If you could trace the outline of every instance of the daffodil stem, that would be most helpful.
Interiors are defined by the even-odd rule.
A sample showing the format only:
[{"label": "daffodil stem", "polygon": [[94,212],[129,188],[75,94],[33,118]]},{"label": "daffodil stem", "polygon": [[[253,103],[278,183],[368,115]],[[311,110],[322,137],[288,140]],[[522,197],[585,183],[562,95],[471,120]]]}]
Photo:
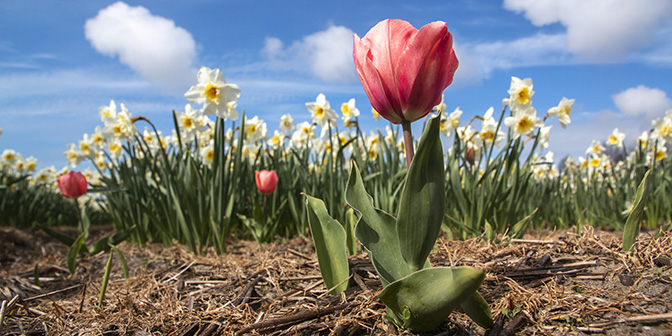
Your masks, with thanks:
[{"label": "daffodil stem", "polygon": [[403,120],[401,124],[402,126],[404,140],[404,144],[406,156],[407,166],[409,169],[414,156],[413,139],[411,127],[411,122],[409,121]]}]

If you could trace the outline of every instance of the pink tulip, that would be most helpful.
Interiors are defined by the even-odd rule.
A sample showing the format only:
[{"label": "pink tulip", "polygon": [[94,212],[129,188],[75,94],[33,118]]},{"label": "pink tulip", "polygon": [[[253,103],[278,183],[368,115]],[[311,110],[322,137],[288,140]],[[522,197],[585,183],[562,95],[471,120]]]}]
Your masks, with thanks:
[{"label": "pink tulip", "polygon": [[452,36],[447,30],[446,23],[439,21],[428,24],[418,30],[409,23],[398,19],[388,19],[378,23],[361,39],[355,34],[353,55],[357,73],[373,108],[392,123],[400,124],[404,121],[411,122],[424,117],[437,105],[441,102],[442,93],[451,83],[458,64],[452,45]]},{"label": "pink tulip", "polygon": [[76,199],[86,193],[88,187],[86,177],[80,172],[76,172],[70,171],[69,173],[61,175],[57,179],[57,183],[62,195],[68,198],[72,198]]},{"label": "pink tulip", "polygon": [[255,171],[255,179],[257,187],[261,193],[266,194],[270,194],[274,192],[277,187],[278,179],[277,174],[273,171],[261,170],[263,171]]}]

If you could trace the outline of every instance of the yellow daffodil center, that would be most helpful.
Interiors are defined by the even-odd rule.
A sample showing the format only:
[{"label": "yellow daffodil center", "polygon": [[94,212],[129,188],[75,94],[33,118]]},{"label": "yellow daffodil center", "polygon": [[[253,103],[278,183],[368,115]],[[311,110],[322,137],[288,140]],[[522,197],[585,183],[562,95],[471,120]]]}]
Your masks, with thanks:
[{"label": "yellow daffodil center", "polygon": [[595,168],[598,168],[600,166],[601,162],[600,160],[596,158],[592,158],[590,161],[590,165]]},{"label": "yellow daffodil center", "polygon": [[209,161],[213,161],[214,159],[214,151],[208,151],[206,155],[206,159]]},{"label": "yellow daffodil center", "polygon": [[348,104],[344,103],[341,106],[341,112],[342,112],[344,116],[346,116],[350,114],[350,109]]},{"label": "yellow daffodil center", "polygon": [[324,108],[320,106],[317,106],[316,109],[316,115],[318,118],[322,118],[324,115]]},{"label": "yellow daffodil center", "polygon": [[522,105],[526,105],[530,102],[530,98],[531,98],[529,89],[526,87],[522,87],[518,92],[516,96],[517,101]]},{"label": "yellow daffodil center", "polygon": [[526,134],[530,132],[534,126],[534,123],[526,116],[525,116],[518,121],[517,126],[518,132],[521,134]]},{"label": "yellow daffodil center", "polygon": [[666,137],[672,133],[672,126],[670,123],[666,123],[662,125],[658,128],[659,135],[660,134],[662,137]]},{"label": "yellow daffodil center", "polygon": [[657,150],[655,156],[655,160],[658,161],[659,161],[665,158],[665,151],[659,150]]},{"label": "yellow daffodil center", "polygon": [[204,94],[209,101],[217,101],[219,97],[220,93],[220,89],[218,87],[211,84],[208,84],[204,90]]},{"label": "yellow daffodil center", "polygon": [[486,130],[481,132],[481,136],[485,141],[490,142],[494,140],[495,135],[494,131],[490,130]]},{"label": "yellow daffodil center", "polygon": [[86,154],[88,154],[89,153],[91,148],[90,147],[87,143],[83,142],[81,142],[79,143],[80,151],[81,151]]},{"label": "yellow daffodil center", "polygon": [[368,156],[370,160],[375,160],[377,158],[377,154],[378,154],[376,150],[372,149],[371,148],[368,152]]},{"label": "yellow daffodil center", "polygon": [[608,139],[607,143],[610,145],[615,145],[619,142],[617,137],[613,134],[609,136]]},{"label": "yellow daffodil center", "polygon": [[592,148],[592,152],[596,154],[600,154],[602,153],[602,149],[600,145],[594,145]]},{"label": "yellow daffodil center", "polygon": [[559,114],[561,115],[565,115],[569,116],[572,110],[570,106],[564,105],[559,108]]}]

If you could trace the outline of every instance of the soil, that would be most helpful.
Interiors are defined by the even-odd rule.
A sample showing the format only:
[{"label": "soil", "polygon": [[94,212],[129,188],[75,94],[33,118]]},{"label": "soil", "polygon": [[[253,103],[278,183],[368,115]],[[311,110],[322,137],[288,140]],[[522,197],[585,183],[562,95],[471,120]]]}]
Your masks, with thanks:
[{"label": "soil", "polygon": [[[195,255],[182,245],[166,247],[161,244],[135,245],[126,242],[118,245],[128,265],[129,275],[127,280],[116,255],[102,307],[98,308],[100,288],[109,253],[79,255],[75,275],[68,274],[66,259],[68,247],[39,232],[34,233],[0,227],[0,299],[2,303],[0,335],[243,335],[411,335],[409,331],[399,330],[385,318],[385,308],[376,295],[382,286],[364,252],[350,258],[352,274],[349,290],[339,295],[329,295],[321,279],[311,238],[299,237],[270,244],[232,240],[227,255]],[[451,241],[441,237],[430,257],[433,265],[471,266],[484,270],[488,275],[478,292],[489,302],[496,327],[486,331],[468,319],[458,308],[433,335],[672,335],[672,232],[645,232],[640,235],[635,254],[620,253],[621,233],[584,229],[580,235],[570,231],[529,232],[522,240],[503,238],[496,244],[476,238],[465,241]],[[109,228],[98,228],[94,235],[109,235]]]}]

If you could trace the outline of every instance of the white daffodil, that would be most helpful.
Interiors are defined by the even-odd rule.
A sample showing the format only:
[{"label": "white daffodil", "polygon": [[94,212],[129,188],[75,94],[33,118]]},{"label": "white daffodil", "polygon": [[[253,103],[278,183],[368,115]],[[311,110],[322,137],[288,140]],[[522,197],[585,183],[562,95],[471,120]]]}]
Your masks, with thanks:
[{"label": "white daffodil", "polygon": [[100,150],[104,148],[106,139],[103,133],[103,129],[99,126],[96,126],[94,132],[91,136],[91,145],[96,148],[94,149]]},{"label": "white daffodil", "polygon": [[99,114],[101,121],[106,122],[104,121],[108,118],[112,118],[116,117],[116,105],[114,101],[115,100],[111,100],[109,105],[107,106],[103,106],[99,107]]},{"label": "white daffodil", "polygon": [[80,162],[82,156],[80,154],[77,150],[77,146],[73,143],[69,143],[68,148],[64,153],[68,161],[69,166],[74,168],[78,166]]},{"label": "white daffodil", "polygon": [[294,121],[291,115],[289,114],[285,114],[280,117],[280,122],[279,129],[284,132],[286,133],[290,133],[294,128]]},{"label": "white daffodil", "polygon": [[212,69],[205,67],[201,67],[197,74],[198,83],[190,88],[184,95],[187,100],[197,104],[204,104],[203,110],[206,115],[216,115],[221,118],[226,119],[230,118],[229,114],[231,107],[235,109],[235,105],[230,105],[238,100],[241,91],[237,85],[226,83],[224,76],[219,69]]},{"label": "white daffodil", "polygon": [[562,127],[564,128],[571,123],[571,116],[572,106],[576,99],[567,99],[564,96],[557,106],[550,108],[547,113],[549,117],[559,117],[559,121]]},{"label": "white daffodil", "polygon": [[25,160],[22,155],[18,154],[17,154],[15,160],[14,158],[13,166],[13,170],[18,173],[21,174],[25,174],[26,170],[26,165]]},{"label": "white daffodil", "polygon": [[1,161],[2,164],[6,164],[9,165],[13,164],[13,163],[16,158],[16,154],[15,150],[11,149],[5,149],[2,154]]},{"label": "white daffodil", "polygon": [[381,119],[382,116],[373,108],[371,109],[372,115],[372,117],[377,120]]},{"label": "white daffodil", "polygon": [[590,146],[587,148],[586,153],[587,155],[591,154],[595,156],[601,155],[605,149],[598,140],[593,140]]},{"label": "white daffodil", "polygon": [[315,126],[307,122],[303,122],[297,125],[296,130],[291,137],[290,144],[292,148],[302,148],[308,145],[310,141],[316,137],[315,130]]},{"label": "white daffodil", "polygon": [[356,107],[354,98],[352,98],[346,103],[342,103],[341,107],[341,111],[343,115],[343,117],[357,117],[361,114],[360,113],[359,109]]},{"label": "white daffodil", "polygon": [[206,146],[201,148],[200,150],[200,154],[202,161],[206,166],[211,167],[214,160],[214,154],[215,156],[214,147],[214,142],[212,142]]},{"label": "white daffodil", "polygon": [[200,133],[206,129],[205,123],[203,120],[204,115],[202,110],[193,109],[190,104],[185,104],[185,112],[176,112],[176,116],[178,124],[183,141],[191,142],[198,137]]},{"label": "white daffodil", "polygon": [[443,112],[440,122],[440,132],[447,137],[451,136],[452,132],[458,128],[460,123],[460,118],[463,112],[458,106],[454,111],[447,115]]},{"label": "white daffodil", "polygon": [[664,117],[666,118],[660,118],[653,121],[652,122],[653,133],[652,136],[663,138],[667,141],[672,141],[672,118]]},{"label": "white daffodil", "polygon": [[30,172],[34,172],[36,169],[37,164],[37,160],[35,157],[31,156],[25,159],[25,167],[26,171]]},{"label": "white daffodil", "polygon": [[78,146],[79,152],[83,157],[84,158],[91,158],[94,156],[95,150],[92,138],[87,133],[83,134],[83,139],[79,141]]},{"label": "white daffodil", "polygon": [[625,138],[625,133],[619,132],[618,128],[615,128],[612,133],[613,134],[609,135],[608,139],[606,142],[607,145],[614,146],[621,148],[623,147],[623,142]]},{"label": "white daffodil", "polygon": [[267,127],[265,122],[256,116],[252,117],[254,118],[248,119],[246,117],[245,124],[245,140],[250,143],[255,143],[262,140],[266,138],[267,134]]},{"label": "white daffodil", "polygon": [[123,153],[122,146],[121,142],[117,139],[110,139],[112,140],[108,140],[108,151],[112,159],[116,160],[121,157],[122,153]]},{"label": "white daffodil", "polygon": [[514,113],[520,109],[524,109],[530,106],[532,101],[532,96],[534,95],[532,79],[530,78],[521,79],[517,77],[513,76],[511,79],[510,87],[508,91],[510,97],[503,100],[503,104],[508,105]]},{"label": "white daffodil", "polygon": [[549,146],[550,130],[552,126],[545,126],[540,128],[539,135],[538,144],[540,152],[541,151],[547,149],[548,149]]},{"label": "white daffodil", "polygon": [[543,127],[543,120],[537,117],[536,110],[533,106],[528,106],[524,108],[519,108],[512,116],[504,119],[504,123],[509,129],[513,131],[513,139],[517,138],[523,135],[527,135],[532,133],[535,128]]},{"label": "white daffodil", "polygon": [[649,131],[643,131],[642,133],[637,139],[638,146],[641,148],[646,148],[649,138]]},{"label": "white daffodil", "polygon": [[99,156],[97,156],[95,160],[94,158],[94,164],[99,170],[104,171],[107,167],[107,161],[105,157],[101,155]]},{"label": "white daffodil", "polygon": [[270,137],[267,141],[268,146],[275,150],[276,149],[282,148],[284,144],[285,135],[278,130],[275,130],[273,136]]},{"label": "white daffodil", "polygon": [[489,144],[494,141],[496,146],[500,146],[501,142],[505,139],[506,135],[503,131],[497,129],[498,124],[496,120],[492,116],[494,109],[492,106],[486,112],[483,117],[482,124],[482,128],[479,133],[482,141]]},{"label": "white daffodil", "polygon": [[34,176],[37,184],[48,184],[54,182],[55,182],[56,178],[55,172],[56,174],[55,167],[51,166],[42,169],[38,171],[37,172]]},{"label": "white daffodil", "polygon": [[442,97],[441,100],[439,104],[433,107],[432,111],[436,113],[444,113],[447,107],[447,106],[444,102],[444,96],[442,93]]},{"label": "white daffodil", "polygon": [[128,140],[132,137],[133,133],[132,127],[125,120],[127,119],[124,117],[120,117],[118,113],[116,116],[105,118],[105,126],[101,132],[103,136],[107,139]]},{"label": "white daffodil", "polygon": [[317,97],[315,102],[309,102],[305,103],[306,108],[308,109],[311,114],[312,120],[317,125],[322,128],[327,128],[326,125],[333,125],[338,118],[338,114],[334,110],[330,108],[330,103],[326,99],[324,94],[320,93]]}]

